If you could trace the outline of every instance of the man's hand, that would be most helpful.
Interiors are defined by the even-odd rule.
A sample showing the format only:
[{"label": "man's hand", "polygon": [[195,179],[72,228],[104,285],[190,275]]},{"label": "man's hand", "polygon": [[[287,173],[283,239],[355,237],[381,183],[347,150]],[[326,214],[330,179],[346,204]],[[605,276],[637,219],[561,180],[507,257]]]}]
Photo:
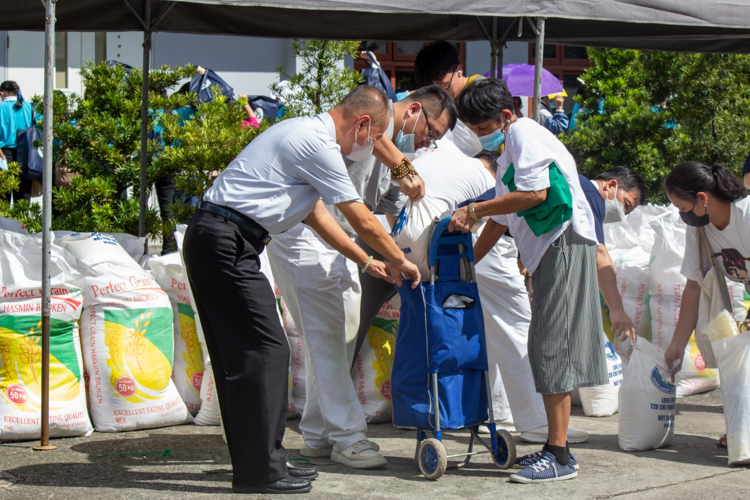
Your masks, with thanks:
[{"label": "man's hand", "polygon": [[373,259],[368,267],[366,272],[372,276],[379,279],[383,279],[392,284],[394,284],[394,281],[390,273],[390,266],[385,262]]},{"label": "man's hand", "polygon": [[563,111],[564,111],[564,100],[565,98],[561,95],[557,95],[554,100],[556,106],[556,110]]},{"label": "man's hand", "polygon": [[666,350],[664,356],[667,367],[671,370],[671,380],[674,384],[676,373],[680,371],[685,351],[685,346],[676,345],[674,339],[672,341]]},{"label": "man's hand", "polygon": [[473,218],[471,217],[468,206],[457,209],[454,211],[448,227],[448,231],[453,231],[457,230],[466,233],[474,226],[475,222]]},{"label": "man's hand", "polygon": [[402,285],[402,274],[405,279],[413,280],[412,289],[413,289],[420,285],[421,279],[421,275],[416,265],[404,259],[402,263],[398,264],[393,262],[390,263],[390,270],[393,281],[396,286],[401,287]]},{"label": "man's hand", "polygon": [[198,66],[196,69],[197,73],[201,74],[205,74],[206,73],[206,69],[201,66]]},{"label": "man's hand", "polygon": [[414,202],[421,200],[425,195],[425,188],[424,181],[417,175],[410,174],[397,181],[403,194],[408,197]]},{"label": "man's hand", "polygon": [[612,330],[613,334],[617,335],[620,341],[624,341],[629,337],[634,343],[636,340],[637,334],[635,325],[630,318],[625,312],[623,308],[616,311],[610,310],[610,317],[612,325]]}]

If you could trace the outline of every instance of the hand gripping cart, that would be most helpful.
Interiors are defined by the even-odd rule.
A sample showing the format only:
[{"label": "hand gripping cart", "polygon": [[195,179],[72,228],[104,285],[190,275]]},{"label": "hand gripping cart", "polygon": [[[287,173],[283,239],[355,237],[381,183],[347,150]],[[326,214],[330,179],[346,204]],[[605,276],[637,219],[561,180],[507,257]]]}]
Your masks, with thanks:
[{"label": "hand gripping cart", "polygon": [[[483,318],[474,269],[474,258],[471,233],[447,232],[449,217],[437,222],[432,235],[429,250],[430,282],[411,290],[411,282],[405,280],[399,291],[401,298],[400,320],[392,372],[392,399],[395,425],[417,428],[416,458],[418,469],[428,479],[436,480],[448,469],[459,469],[469,463],[472,455],[490,453],[495,464],[504,470],[515,464],[516,451],[512,436],[505,430],[496,430],[491,402]],[[448,456],[441,441],[443,430],[456,430],[467,428],[471,434],[467,453]],[[490,443],[478,435],[478,425],[489,421]],[[479,441],[488,451],[473,451],[475,441]],[[449,465],[447,459],[465,457],[461,462]],[[435,438],[426,439],[428,429]]]}]

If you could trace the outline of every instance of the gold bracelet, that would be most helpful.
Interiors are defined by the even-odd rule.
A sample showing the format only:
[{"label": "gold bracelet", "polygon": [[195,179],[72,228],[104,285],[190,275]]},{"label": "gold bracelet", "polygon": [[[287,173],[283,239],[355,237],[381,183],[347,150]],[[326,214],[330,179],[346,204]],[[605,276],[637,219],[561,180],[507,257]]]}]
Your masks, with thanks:
[{"label": "gold bracelet", "polygon": [[469,213],[471,217],[474,221],[476,223],[480,222],[481,219],[477,216],[475,209],[475,205],[473,201],[472,203],[469,204]]},{"label": "gold bracelet", "polygon": [[408,175],[414,170],[413,166],[405,156],[401,161],[396,167],[392,169],[391,173],[393,178],[397,180],[404,178]]}]

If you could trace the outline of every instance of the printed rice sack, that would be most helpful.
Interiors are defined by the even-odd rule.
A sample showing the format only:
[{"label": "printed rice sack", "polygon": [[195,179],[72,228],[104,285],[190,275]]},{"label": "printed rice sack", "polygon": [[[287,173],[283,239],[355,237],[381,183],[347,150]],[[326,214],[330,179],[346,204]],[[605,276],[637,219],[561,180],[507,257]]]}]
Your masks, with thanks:
[{"label": "printed rice sack", "polygon": [[286,333],[290,349],[290,377],[288,386],[290,387],[291,397],[288,402],[288,408],[287,413],[290,417],[303,412],[306,400],[306,381],[305,354],[303,344],[296,326],[283,298],[280,293],[279,289],[275,286],[275,293],[282,317],[282,325]]},{"label": "printed rice sack", "polygon": [[607,363],[609,383],[605,385],[595,387],[581,388],[578,391],[582,407],[586,416],[603,417],[615,414],[618,410],[618,399],[619,391],[623,378],[623,366],[620,358],[604,334],[602,336]]},{"label": "printed rice sack", "polygon": [[112,432],[168,426],[191,422],[192,418],[171,379],[174,341],[172,308],[168,297],[150,273],[143,271],[112,236],[95,233],[76,233],[56,239],[58,243],[78,258],[90,264],[97,276],[85,276],[78,280],[83,291],[84,312],[81,322],[84,361],[89,378],[89,406],[92,420],[97,431]]},{"label": "printed rice sack", "polygon": [[[0,441],[11,441],[39,439],[41,434],[41,338],[42,334],[41,309],[41,271],[42,251],[39,239],[8,231],[0,231]],[[82,309],[82,291],[71,282],[80,276],[75,259],[60,248],[51,245],[51,273],[49,385],[49,430],[51,438],[90,435],[93,430],[86,407],[86,399],[78,324]]]},{"label": "printed rice sack", "polygon": [[204,343],[201,344],[204,362],[204,376],[200,390],[201,407],[194,419],[194,424],[199,425],[207,425],[214,426],[221,425],[221,415],[211,361]]},{"label": "printed rice sack", "polygon": [[174,343],[175,347],[172,377],[179,393],[191,414],[195,416],[199,411],[201,404],[200,394],[204,371],[203,356],[202,348],[197,337],[195,314],[191,305],[192,301],[187,291],[187,280],[184,274],[181,258],[177,251],[163,256],[149,259],[152,273],[161,287],[167,294],[170,300],[173,311]]},{"label": "printed rice sack", "polygon": [[624,374],[619,394],[619,447],[625,451],[640,451],[659,448],[671,444],[674,434],[676,389],[670,382],[670,373],[665,364],[664,358],[653,345],[644,339],[638,338],[633,350],[630,361]]},{"label": "printed rice sack", "polygon": [[423,279],[429,279],[428,251],[435,219],[440,219],[447,210],[447,205],[443,202],[432,198],[428,195],[416,202],[409,202],[402,210],[395,224],[391,234],[396,244],[403,252],[409,261],[417,265]]},{"label": "printed rice sack", "polygon": [[368,331],[367,339],[363,344],[356,360],[353,381],[367,421],[371,423],[391,421],[393,413],[391,398],[391,372],[393,365],[395,338],[398,328],[399,320],[400,298],[397,296],[383,305]]}]

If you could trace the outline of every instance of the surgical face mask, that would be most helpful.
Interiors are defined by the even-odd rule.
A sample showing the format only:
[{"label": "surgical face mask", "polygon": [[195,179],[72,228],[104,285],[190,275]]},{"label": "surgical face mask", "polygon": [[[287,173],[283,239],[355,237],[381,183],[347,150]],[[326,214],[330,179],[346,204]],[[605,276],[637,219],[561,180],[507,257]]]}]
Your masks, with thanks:
[{"label": "surgical face mask", "polygon": [[484,136],[478,137],[483,150],[492,151],[498,151],[505,141],[506,135],[502,128],[499,128],[492,133]]},{"label": "surgical face mask", "polygon": [[618,222],[622,221],[625,217],[625,208],[622,202],[619,201],[616,197],[618,187],[616,187],[615,194],[614,198],[611,200],[607,198],[605,201],[605,217],[603,221],[605,223],[611,223]]},{"label": "surgical face mask", "polygon": [[406,153],[413,153],[416,151],[415,142],[415,137],[414,132],[422,110],[420,109],[416,119],[412,130],[410,134],[402,134],[406,124],[406,120],[402,126],[402,130],[398,133],[395,144],[401,152]]},{"label": "surgical face mask", "polygon": [[371,155],[374,148],[374,143],[370,136],[370,126],[371,122],[368,122],[368,132],[367,137],[363,145],[359,145],[357,141],[357,132],[355,129],[355,136],[354,141],[351,152],[347,157],[350,161],[361,161],[367,158]]},{"label": "surgical face mask", "polygon": [[[680,217],[687,225],[695,227],[701,227],[707,225],[709,222],[709,217],[707,213],[703,216],[697,216],[693,210],[686,212],[679,212]],[[707,204],[704,204],[704,208],[707,209]],[[694,209],[695,203],[693,207]]]}]

